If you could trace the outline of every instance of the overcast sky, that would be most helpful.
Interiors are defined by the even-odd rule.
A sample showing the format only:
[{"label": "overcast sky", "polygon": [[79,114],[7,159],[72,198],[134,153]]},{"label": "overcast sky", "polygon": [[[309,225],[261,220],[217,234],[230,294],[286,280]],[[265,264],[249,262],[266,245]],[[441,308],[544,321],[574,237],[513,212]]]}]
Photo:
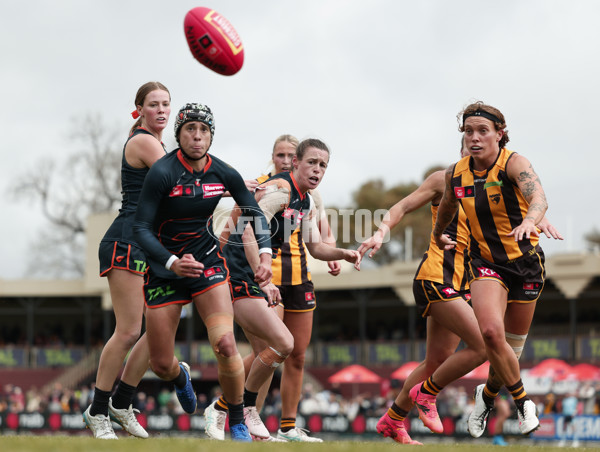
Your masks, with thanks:
[{"label": "overcast sky", "polygon": [[[320,189],[327,205],[349,206],[352,193],[366,180],[382,177],[388,185],[421,181],[424,171],[435,164],[447,165],[456,160],[460,140],[455,116],[469,102],[480,99],[501,109],[507,120],[510,139],[509,148],[527,156],[541,179],[549,201],[548,217],[567,238],[564,242],[541,241],[547,254],[585,249],[584,234],[600,226],[600,209],[596,206],[600,155],[597,133],[600,116],[600,2],[593,0],[507,0],[503,1],[459,0],[369,0],[287,0],[142,1],[32,0],[25,2],[2,1],[0,20],[0,67],[1,105],[0,190],[5,194],[13,174],[27,172],[34,179],[39,157],[75,151],[68,137],[74,117],[99,112],[106,121],[122,128],[123,142],[128,134],[136,89],[146,81],[159,80],[171,90],[174,115],[185,102],[207,103],[215,113],[216,131],[212,153],[236,167],[246,179],[256,177],[266,168],[274,138],[283,133],[291,133],[302,139],[313,135],[324,140],[332,149],[331,163]],[[193,59],[183,34],[183,18],[188,10],[197,6],[209,6],[225,16],[238,31],[244,44],[245,62],[240,73],[228,78],[212,72]],[[0,278],[23,277],[28,245],[44,221],[38,207],[19,205],[2,195]],[[172,119],[164,135],[166,144],[172,144]]]}]

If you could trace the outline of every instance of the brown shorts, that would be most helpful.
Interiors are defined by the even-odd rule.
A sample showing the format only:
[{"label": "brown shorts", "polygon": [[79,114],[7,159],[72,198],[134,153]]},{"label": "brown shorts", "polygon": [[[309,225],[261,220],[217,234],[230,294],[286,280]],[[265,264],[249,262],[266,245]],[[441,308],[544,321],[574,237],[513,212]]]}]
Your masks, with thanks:
[{"label": "brown shorts", "polygon": [[314,310],[316,307],[316,299],[314,291],[314,286],[311,280],[304,283],[296,285],[279,285],[277,286],[280,291],[283,306],[285,311],[292,312],[306,312]]},{"label": "brown shorts", "polygon": [[490,279],[498,281],[507,291],[508,303],[514,302],[519,303],[531,303],[537,301],[544,287],[545,275],[545,257],[541,248],[537,247],[528,254],[518,259],[502,264],[495,264],[477,256],[472,256],[469,264],[469,275],[470,283],[477,280]]},{"label": "brown shorts", "polygon": [[467,301],[470,300],[470,295],[469,291],[457,291],[450,285],[442,284],[427,280],[414,280],[413,285],[413,293],[418,310],[422,317],[428,317],[431,303],[450,301],[460,299]]}]

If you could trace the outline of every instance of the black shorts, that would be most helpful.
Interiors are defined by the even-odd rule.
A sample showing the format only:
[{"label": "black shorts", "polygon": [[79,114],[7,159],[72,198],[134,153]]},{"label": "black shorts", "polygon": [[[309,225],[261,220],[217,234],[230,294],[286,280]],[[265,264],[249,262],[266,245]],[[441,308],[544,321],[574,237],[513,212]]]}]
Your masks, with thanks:
[{"label": "black shorts", "polygon": [[244,298],[266,298],[266,294],[261,290],[259,286],[254,280],[254,273],[250,265],[247,260],[243,247],[230,246],[226,246],[224,250],[230,274],[230,289],[232,301]]},{"label": "black shorts", "polygon": [[280,291],[283,306],[285,311],[294,312],[306,312],[314,310],[316,307],[316,299],[314,291],[314,286],[312,280],[304,283],[295,285],[276,285]]},{"label": "black shorts", "polygon": [[232,300],[234,302],[237,300],[245,298],[251,298],[266,299],[267,297],[257,283],[253,281],[239,279],[237,278],[231,277],[229,283]]},{"label": "black shorts", "polygon": [[469,265],[469,275],[470,283],[477,280],[489,279],[496,280],[507,290],[508,303],[514,302],[519,303],[531,303],[537,301],[543,289],[545,280],[545,257],[541,247],[536,247],[527,254],[515,260],[500,265],[492,263],[478,256],[472,256]]},{"label": "black shorts", "polygon": [[145,303],[148,308],[157,308],[166,306],[172,304],[186,304],[191,302],[194,296],[198,295],[222,284],[229,283],[229,274],[225,260],[219,253],[213,253],[210,257],[202,262],[205,266],[202,275],[197,278],[180,278],[175,275],[172,279],[166,279],[156,276],[150,267],[145,279],[144,290]]},{"label": "black shorts", "polygon": [[112,269],[118,269],[127,270],[133,273],[143,275],[147,269],[147,263],[146,258],[141,248],[133,244],[119,241],[101,241],[98,252],[100,264],[100,276],[103,277]]},{"label": "black shorts", "polygon": [[456,291],[452,285],[442,284],[427,280],[414,280],[413,285],[413,293],[418,310],[422,317],[427,317],[429,314],[430,305],[433,303],[450,301],[460,299],[466,301],[470,300],[470,295],[469,291]]}]

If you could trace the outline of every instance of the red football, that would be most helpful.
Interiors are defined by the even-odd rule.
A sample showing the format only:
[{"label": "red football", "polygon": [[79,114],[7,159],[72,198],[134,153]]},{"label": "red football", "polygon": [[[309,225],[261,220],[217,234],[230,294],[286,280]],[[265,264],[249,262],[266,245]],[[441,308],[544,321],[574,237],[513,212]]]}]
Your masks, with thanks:
[{"label": "red football", "polygon": [[243,45],[237,32],[227,19],[212,9],[204,7],[197,7],[190,10],[186,15],[184,21],[184,30],[189,47],[195,59],[208,68],[222,75],[232,75],[238,72],[243,65],[244,55]]}]

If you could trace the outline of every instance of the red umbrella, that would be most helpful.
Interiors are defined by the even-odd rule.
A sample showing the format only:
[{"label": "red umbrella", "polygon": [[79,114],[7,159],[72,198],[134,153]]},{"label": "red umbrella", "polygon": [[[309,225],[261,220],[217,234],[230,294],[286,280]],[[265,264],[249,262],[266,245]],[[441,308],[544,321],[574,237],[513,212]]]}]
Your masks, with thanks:
[{"label": "red umbrella", "polygon": [[420,363],[416,361],[408,361],[401,366],[393,372],[390,376],[390,378],[400,380],[406,380],[413,371]]},{"label": "red umbrella", "polygon": [[483,380],[487,379],[490,365],[489,361],[487,361],[482,364],[469,372],[460,378]]},{"label": "red umbrella", "polygon": [[600,380],[600,369],[592,364],[582,363],[571,367],[571,368],[558,377],[559,380],[574,379],[580,381],[595,381]]},{"label": "red umbrella", "polygon": [[327,379],[331,383],[380,383],[381,377],[362,365],[353,364],[333,374]]},{"label": "red umbrella", "polygon": [[539,377],[551,377],[556,378],[560,377],[566,373],[571,370],[571,366],[563,360],[559,359],[550,358],[545,360],[544,360],[529,370],[529,375]]}]

